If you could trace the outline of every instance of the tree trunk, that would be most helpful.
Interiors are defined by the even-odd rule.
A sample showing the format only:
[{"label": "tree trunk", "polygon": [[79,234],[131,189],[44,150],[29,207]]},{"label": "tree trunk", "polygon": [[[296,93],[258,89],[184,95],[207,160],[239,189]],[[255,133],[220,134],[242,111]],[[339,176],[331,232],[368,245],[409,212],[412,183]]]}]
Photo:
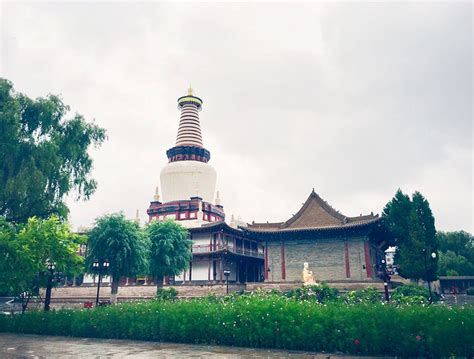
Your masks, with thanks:
[{"label": "tree trunk", "polygon": [[163,276],[157,276],[155,277],[157,288],[162,288],[163,286]]},{"label": "tree trunk", "polygon": [[112,277],[111,290],[111,304],[116,304],[117,302],[117,296],[120,279],[120,277],[118,276],[114,276]]}]

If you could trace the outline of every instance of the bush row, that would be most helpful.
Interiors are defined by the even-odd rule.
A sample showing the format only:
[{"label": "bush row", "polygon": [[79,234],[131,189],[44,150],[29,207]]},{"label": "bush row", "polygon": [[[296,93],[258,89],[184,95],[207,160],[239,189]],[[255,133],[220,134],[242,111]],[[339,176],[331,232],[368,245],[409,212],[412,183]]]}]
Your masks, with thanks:
[{"label": "bush row", "polygon": [[378,304],[355,304],[339,303],[321,304],[313,300],[299,300],[275,294],[255,294],[217,298],[211,297],[191,300],[171,301],[160,300],[151,302],[129,303],[94,309],[52,311],[48,313],[42,312],[28,312],[23,315],[0,316],[0,331],[23,333],[105,338],[149,340],[201,344],[211,344],[261,348],[274,348],[292,350],[339,352],[358,354],[438,357],[455,355],[471,357],[474,353],[474,308],[435,306],[399,306]]},{"label": "bush row", "polygon": [[[385,302],[385,298],[383,294],[379,292],[376,288],[368,287],[363,289],[350,291],[341,296],[337,289],[331,287],[324,283],[319,285],[309,286],[304,286],[300,288],[294,289],[284,293],[276,291],[272,293],[279,293],[288,297],[298,299],[303,299],[314,300],[320,303],[339,302],[344,302],[349,304],[366,303],[378,303]],[[399,304],[407,304],[412,305],[421,304],[429,304],[429,293],[428,289],[417,285],[410,284],[397,287],[390,296],[392,303]],[[438,300],[438,297],[433,297],[434,302]]]}]

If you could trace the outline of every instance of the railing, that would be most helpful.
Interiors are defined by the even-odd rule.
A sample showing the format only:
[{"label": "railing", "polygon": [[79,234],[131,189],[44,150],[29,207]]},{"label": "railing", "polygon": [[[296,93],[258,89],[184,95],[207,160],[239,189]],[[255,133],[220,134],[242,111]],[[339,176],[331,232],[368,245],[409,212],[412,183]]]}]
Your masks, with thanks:
[{"label": "railing", "polygon": [[247,248],[237,247],[234,248],[233,244],[227,244],[229,245],[221,244],[211,245],[210,243],[205,245],[192,245],[192,253],[198,254],[218,252],[219,251],[226,250],[233,253],[252,257],[263,258],[264,256],[263,252],[256,250]]}]

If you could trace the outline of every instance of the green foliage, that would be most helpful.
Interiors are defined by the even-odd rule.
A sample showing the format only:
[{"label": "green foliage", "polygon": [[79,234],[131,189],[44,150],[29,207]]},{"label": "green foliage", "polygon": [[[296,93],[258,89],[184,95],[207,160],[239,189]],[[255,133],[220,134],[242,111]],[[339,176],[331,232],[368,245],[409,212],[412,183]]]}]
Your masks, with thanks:
[{"label": "green foliage", "polygon": [[102,216],[96,220],[94,228],[89,233],[88,249],[86,261],[87,269],[90,271],[95,260],[108,260],[110,264],[108,274],[112,276],[112,295],[117,293],[120,277],[125,276],[134,276],[147,273],[149,243],[136,222],[131,220],[127,220],[122,213]]},{"label": "green foliage", "polygon": [[345,298],[346,302],[351,304],[364,303],[378,303],[382,301],[382,295],[378,292],[376,288],[368,287],[363,289],[354,291],[350,291],[346,294]]},{"label": "green foliage", "polygon": [[398,246],[402,245],[410,237],[409,224],[410,214],[412,210],[412,205],[409,195],[404,194],[399,188],[391,201],[387,203],[383,211],[382,216],[386,227],[392,238],[391,244]]},{"label": "green foliage", "polygon": [[0,215],[10,221],[25,222],[31,217],[45,218],[53,214],[65,218],[68,212],[64,199],[67,194],[75,189],[78,199],[88,199],[96,188],[96,181],[91,178],[92,160],[88,153],[91,146],[98,146],[105,140],[105,130],[93,124],[87,123],[80,114],[75,114],[72,118],[66,119],[69,108],[59,97],[51,95],[33,100],[20,93],[15,93],[12,83],[5,79],[0,79]]},{"label": "green foliage", "polygon": [[393,292],[391,296],[391,300],[404,304],[427,304],[429,301],[429,292],[427,288],[414,284],[408,284],[396,288]]},{"label": "green foliage", "polygon": [[444,276],[474,276],[474,263],[469,262],[467,258],[461,255],[459,255],[450,250],[446,252],[439,252],[439,267],[438,271],[439,275]]},{"label": "green foliage", "polygon": [[167,220],[163,222],[153,221],[147,227],[146,232],[151,244],[150,251],[150,272],[160,280],[165,276],[177,275],[183,272],[188,266],[192,258],[191,248],[192,244],[187,230],[179,224],[171,220]]},{"label": "green foliage", "polygon": [[427,200],[418,191],[413,194],[411,199],[399,190],[398,190],[394,197],[385,207],[382,215],[385,224],[394,239],[393,243],[397,246],[397,250],[395,254],[395,262],[398,266],[398,273],[404,277],[414,279],[435,280],[437,277],[438,257],[432,258],[431,253],[437,253],[438,246],[434,222],[434,218]]},{"label": "green foliage", "polygon": [[83,258],[79,255],[80,245],[85,242],[85,238],[71,232],[69,225],[54,215],[48,219],[30,218],[25,225],[14,225],[0,218],[0,274],[0,293],[16,295],[23,291],[35,292],[38,286],[44,286],[45,277],[43,273],[47,271],[47,260],[54,262],[57,271],[67,274],[76,274],[82,270]]},{"label": "green foliage", "polygon": [[457,232],[438,232],[437,237],[439,245],[439,265],[438,274],[441,276],[474,276],[474,238],[471,234],[464,231],[459,231]]},{"label": "green foliage", "polygon": [[172,288],[157,288],[156,298],[159,300],[175,300],[177,297],[178,293],[176,289]]},{"label": "green foliage", "polygon": [[287,297],[296,299],[297,300],[313,300],[319,303],[324,303],[334,301],[338,299],[338,289],[330,287],[327,284],[323,283],[319,285],[310,285],[295,289],[288,292],[286,294]]},{"label": "green foliage", "polygon": [[394,298],[392,299],[395,301],[399,304],[406,305],[428,305],[430,301],[423,296],[410,295],[412,296],[402,296]]},{"label": "green foliage", "polygon": [[437,232],[437,236],[439,245],[439,250],[443,252],[451,251],[459,255],[466,257],[469,261],[474,262],[474,236],[467,232],[463,231],[457,231],[453,232]]},{"label": "green foliage", "polygon": [[446,276],[459,276],[459,273],[455,270],[451,269],[447,269],[446,272]]},{"label": "green foliage", "polygon": [[69,310],[45,313],[41,312],[29,312],[22,316],[0,316],[0,331],[23,333],[121,339],[131,339],[217,345],[311,351],[338,352],[363,355],[383,355],[405,357],[445,357],[458,356],[471,357],[474,352],[474,309],[470,307],[420,306],[400,306],[376,304],[349,305],[341,303],[321,304],[314,300],[297,300],[270,293],[263,295],[259,293],[228,298],[220,298],[173,301],[159,301],[139,303],[127,303],[89,310]]}]

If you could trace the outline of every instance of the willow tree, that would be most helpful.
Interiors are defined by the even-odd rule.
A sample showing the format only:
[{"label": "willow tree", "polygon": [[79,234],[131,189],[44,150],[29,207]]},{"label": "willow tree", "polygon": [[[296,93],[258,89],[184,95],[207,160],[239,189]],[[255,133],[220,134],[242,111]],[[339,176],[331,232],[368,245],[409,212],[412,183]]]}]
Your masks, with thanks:
[{"label": "willow tree", "polygon": [[97,219],[93,228],[88,234],[88,242],[86,266],[90,272],[92,264],[95,260],[103,261],[108,260],[110,265],[107,274],[112,277],[111,290],[111,302],[116,304],[120,278],[124,276],[135,276],[147,273],[148,255],[149,246],[147,239],[137,223],[131,220],[127,220],[122,213],[103,216]]},{"label": "willow tree", "polygon": [[184,227],[172,220],[168,220],[163,222],[154,221],[148,225],[146,232],[150,242],[150,273],[157,278],[157,285],[162,286],[164,276],[169,276],[178,275],[187,269],[192,258],[191,248],[193,243],[189,238],[189,233]]},{"label": "willow tree", "polygon": [[11,221],[24,223],[31,217],[46,218],[54,214],[66,219],[68,209],[64,201],[67,194],[74,190],[77,194],[77,199],[88,199],[96,189],[96,181],[90,177],[93,162],[87,151],[93,146],[98,146],[106,139],[105,130],[88,122],[79,114],[68,116],[69,108],[58,96],[50,95],[32,100],[24,94],[14,92],[12,83],[5,79],[0,79],[0,215]]}]

